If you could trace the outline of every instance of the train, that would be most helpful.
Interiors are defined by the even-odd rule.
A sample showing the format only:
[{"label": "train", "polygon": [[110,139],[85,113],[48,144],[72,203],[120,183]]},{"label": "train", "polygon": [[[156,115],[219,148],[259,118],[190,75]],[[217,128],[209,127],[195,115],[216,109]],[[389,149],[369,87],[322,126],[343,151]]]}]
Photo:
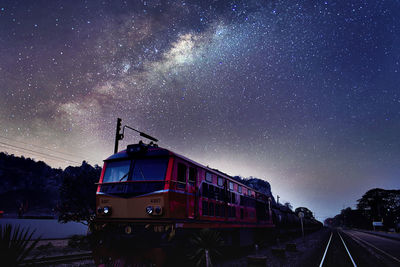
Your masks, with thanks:
[{"label": "train", "polygon": [[[96,217],[94,221],[94,230],[103,235],[97,243],[97,255],[105,255],[119,246],[118,251],[125,248],[133,249],[143,255],[151,249],[164,249],[185,241],[190,236],[202,229],[211,229],[220,233],[225,245],[236,246],[247,246],[259,242],[262,238],[283,231],[300,231],[300,219],[306,229],[319,229],[323,225],[308,215],[301,218],[290,209],[277,203],[270,192],[260,192],[223,172],[201,164],[152,142],[147,144],[141,141],[139,143],[129,145],[123,150],[114,154],[106,159],[97,185],[96,200]],[[105,260],[98,257],[97,262],[101,263]],[[130,242],[129,245],[121,245],[125,242]]]}]

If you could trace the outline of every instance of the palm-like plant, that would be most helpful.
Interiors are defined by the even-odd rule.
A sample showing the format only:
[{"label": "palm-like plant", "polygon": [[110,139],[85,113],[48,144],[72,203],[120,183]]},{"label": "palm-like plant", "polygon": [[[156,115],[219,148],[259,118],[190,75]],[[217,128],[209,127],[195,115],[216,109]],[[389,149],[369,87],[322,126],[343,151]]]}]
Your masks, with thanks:
[{"label": "palm-like plant", "polygon": [[22,263],[23,260],[26,259],[29,254],[36,245],[40,239],[32,240],[32,237],[35,231],[30,232],[29,227],[28,229],[20,228],[20,226],[13,227],[11,224],[6,224],[0,227],[0,259],[1,263],[5,266],[16,266]]},{"label": "palm-like plant", "polygon": [[213,230],[207,229],[202,229],[199,233],[195,234],[190,240],[191,245],[191,251],[189,255],[190,260],[194,261],[197,266],[212,266],[211,259],[216,259],[214,258],[221,255],[220,248],[224,243],[221,237],[219,232]]}]

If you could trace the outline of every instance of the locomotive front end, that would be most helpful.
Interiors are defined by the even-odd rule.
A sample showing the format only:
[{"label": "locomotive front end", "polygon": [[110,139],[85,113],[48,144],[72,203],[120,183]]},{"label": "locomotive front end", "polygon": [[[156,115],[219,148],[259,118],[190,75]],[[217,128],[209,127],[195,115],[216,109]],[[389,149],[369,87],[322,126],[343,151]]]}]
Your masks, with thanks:
[{"label": "locomotive front end", "polygon": [[169,212],[168,183],[172,167],[172,158],[167,150],[152,146],[140,143],[133,145],[129,145],[126,150],[117,153],[105,160],[103,169],[98,186],[96,197],[96,213],[95,226],[96,230],[100,230],[104,229],[116,236],[121,235],[127,237],[133,237],[137,238],[140,233],[151,228],[153,232],[155,228],[159,229],[158,224],[162,223],[164,230],[170,216]]}]

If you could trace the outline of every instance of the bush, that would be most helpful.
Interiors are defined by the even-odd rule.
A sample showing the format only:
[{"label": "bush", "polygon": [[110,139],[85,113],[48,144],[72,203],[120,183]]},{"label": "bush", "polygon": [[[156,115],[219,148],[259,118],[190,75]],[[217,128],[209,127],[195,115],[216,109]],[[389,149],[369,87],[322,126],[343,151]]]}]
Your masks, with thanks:
[{"label": "bush", "polygon": [[40,238],[32,241],[32,237],[35,231],[30,232],[29,228],[25,229],[21,229],[19,225],[13,228],[13,225],[7,224],[0,227],[0,258],[4,266],[17,266],[21,264],[27,257],[36,245]]},{"label": "bush", "polygon": [[[197,234],[196,234],[190,239],[190,243],[192,247],[192,251],[189,256],[189,259],[195,262],[196,266],[212,266],[211,260],[213,260],[217,257],[221,255],[220,250],[221,247],[224,243],[221,237],[219,232],[213,230],[207,229],[203,229]],[[207,252],[209,257],[208,259],[209,261],[207,265],[206,261],[206,256]]]}]

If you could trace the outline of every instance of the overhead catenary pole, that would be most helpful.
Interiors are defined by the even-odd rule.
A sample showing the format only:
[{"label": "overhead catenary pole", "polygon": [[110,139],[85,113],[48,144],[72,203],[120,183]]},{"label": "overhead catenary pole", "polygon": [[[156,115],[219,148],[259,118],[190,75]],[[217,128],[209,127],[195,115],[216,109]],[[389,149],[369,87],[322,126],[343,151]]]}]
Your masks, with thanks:
[{"label": "overhead catenary pole", "polygon": [[[136,132],[140,134],[140,136],[148,139],[154,142],[158,142],[158,139],[155,138],[145,133],[138,130],[127,125],[122,126],[122,122],[121,118],[117,118],[117,122],[115,138],[114,154],[118,152],[119,139],[120,140],[122,140],[124,137],[125,128],[127,128]],[[121,132],[121,126],[122,128],[122,133]]]},{"label": "overhead catenary pole", "polygon": [[120,134],[121,128],[121,120],[122,122],[121,118],[117,118],[117,123],[116,130],[115,141],[114,154],[118,152],[118,148],[119,140],[122,140],[123,136],[124,135]]}]

